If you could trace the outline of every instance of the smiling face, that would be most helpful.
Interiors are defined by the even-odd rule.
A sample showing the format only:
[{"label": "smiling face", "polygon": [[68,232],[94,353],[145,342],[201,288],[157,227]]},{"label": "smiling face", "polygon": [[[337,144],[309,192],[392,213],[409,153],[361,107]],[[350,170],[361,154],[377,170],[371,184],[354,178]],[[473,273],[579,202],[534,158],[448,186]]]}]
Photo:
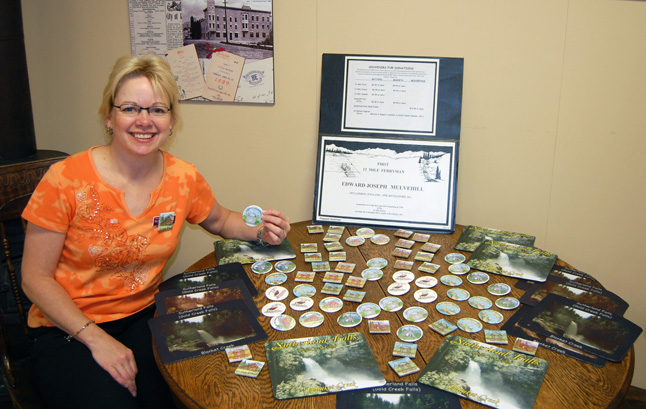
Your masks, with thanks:
[{"label": "smiling face", "polygon": [[[157,152],[167,140],[172,129],[173,121],[170,113],[161,117],[152,117],[147,110],[142,110],[136,116],[127,116],[117,108],[113,108],[109,116],[106,120],[106,126],[113,129],[113,147],[126,154],[138,156],[143,156]],[[141,76],[124,80],[120,86],[114,98],[114,105],[133,104],[146,108],[156,105],[170,106],[168,98],[155,92],[151,82],[148,78]]]}]

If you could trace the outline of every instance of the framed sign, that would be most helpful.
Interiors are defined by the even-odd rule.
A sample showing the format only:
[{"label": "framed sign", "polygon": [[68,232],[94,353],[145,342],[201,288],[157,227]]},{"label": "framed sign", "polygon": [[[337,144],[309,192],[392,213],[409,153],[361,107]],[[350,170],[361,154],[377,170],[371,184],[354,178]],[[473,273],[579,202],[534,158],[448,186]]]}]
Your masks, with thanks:
[{"label": "framed sign", "polygon": [[314,202],[313,221],[320,223],[375,226],[383,228],[404,228],[451,234],[455,228],[457,172],[461,114],[463,58],[323,54],[318,152]]},{"label": "framed sign", "polygon": [[458,145],[456,141],[386,139],[342,136],[321,136],[319,144],[319,154],[317,162],[317,177],[314,216],[315,222],[405,228],[418,230],[447,232],[455,230],[455,216],[456,174],[458,152]]}]

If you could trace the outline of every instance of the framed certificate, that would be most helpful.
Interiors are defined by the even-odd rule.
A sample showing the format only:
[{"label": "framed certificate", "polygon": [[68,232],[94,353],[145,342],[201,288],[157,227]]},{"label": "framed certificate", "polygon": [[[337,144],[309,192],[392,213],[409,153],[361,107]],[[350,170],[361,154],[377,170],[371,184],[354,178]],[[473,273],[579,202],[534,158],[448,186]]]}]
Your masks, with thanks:
[{"label": "framed certificate", "polygon": [[458,141],[419,140],[322,135],[319,142],[313,220],[318,223],[334,223],[377,226],[385,228],[400,228],[449,233],[455,230],[455,202],[457,179]]}]

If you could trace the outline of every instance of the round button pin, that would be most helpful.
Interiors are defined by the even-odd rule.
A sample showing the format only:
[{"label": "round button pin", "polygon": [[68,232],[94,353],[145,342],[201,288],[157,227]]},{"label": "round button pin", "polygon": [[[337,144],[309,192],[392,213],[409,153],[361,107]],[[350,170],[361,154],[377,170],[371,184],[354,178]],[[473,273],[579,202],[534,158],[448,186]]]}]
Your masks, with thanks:
[{"label": "round button pin", "polygon": [[424,303],[430,303],[436,300],[438,296],[436,292],[432,290],[428,289],[419,289],[421,290],[417,290],[414,294],[414,298],[419,302]]},{"label": "round button pin", "polygon": [[313,328],[318,326],[322,324],[324,320],[324,316],[319,312],[314,311],[312,312],[308,312],[303,314],[299,319],[299,323],[304,327],[309,328]]},{"label": "round button pin", "polygon": [[457,321],[457,326],[462,330],[469,333],[473,333],[478,332],[482,330],[483,326],[481,322],[473,318],[462,318]]},{"label": "round button pin", "polygon": [[377,304],[373,303],[364,303],[358,306],[356,311],[364,318],[368,319],[377,317],[380,313],[381,312],[381,308]]},{"label": "round button pin", "polygon": [[251,205],[244,209],[242,216],[245,223],[250,226],[255,226],[259,225],[262,221],[262,217],[263,211],[260,207],[255,205]]},{"label": "round button pin", "polygon": [[296,323],[295,319],[288,315],[281,315],[273,317],[270,321],[270,324],[273,329],[280,331],[288,331],[294,328]]},{"label": "round button pin", "polygon": [[261,311],[264,316],[271,317],[282,315],[286,310],[286,305],[281,302],[271,302],[263,306],[263,307]]}]

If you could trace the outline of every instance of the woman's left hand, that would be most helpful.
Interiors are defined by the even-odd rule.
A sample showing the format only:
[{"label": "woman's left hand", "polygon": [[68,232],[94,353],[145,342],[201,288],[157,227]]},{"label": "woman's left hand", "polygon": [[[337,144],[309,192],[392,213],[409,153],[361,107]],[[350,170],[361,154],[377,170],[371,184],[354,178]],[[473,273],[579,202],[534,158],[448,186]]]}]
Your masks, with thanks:
[{"label": "woman's left hand", "polygon": [[291,228],[288,217],[278,210],[268,209],[264,209],[262,217],[263,223],[261,237],[263,241],[272,245],[279,245],[286,237]]}]

